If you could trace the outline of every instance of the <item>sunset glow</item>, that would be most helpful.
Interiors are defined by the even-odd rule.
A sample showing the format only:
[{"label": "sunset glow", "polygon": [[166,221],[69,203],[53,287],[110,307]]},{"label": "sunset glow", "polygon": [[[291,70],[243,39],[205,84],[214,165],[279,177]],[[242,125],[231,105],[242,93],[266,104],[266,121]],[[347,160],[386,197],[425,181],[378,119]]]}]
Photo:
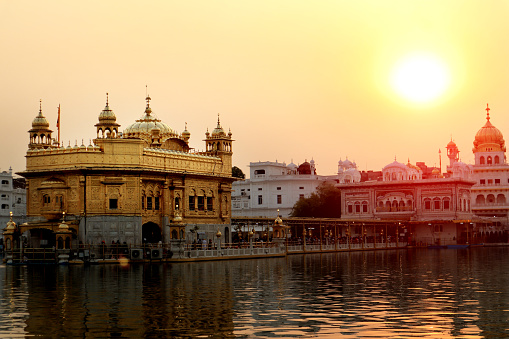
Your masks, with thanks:
[{"label": "sunset glow", "polygon": [[423,103],[431,101],[443,94],[448,88],[450,81],[449,71],[443,62],[431,55],[423,54],[416,54],[405,57],[395,65],[391,79],[391,84],[395,92],[403,98],[415,102]]},{"label": "sunset glow", "polygon": [[[87,127],[96,125],[107,93],[121,131],[143,115],[148,87],[154,114],[179,134],[188,127],[191,147],[201,151],[207,127],[216,122],[218,112],[224,127],[231,131],[235,140],[233,163],[247,173],[250,161],[275,161],[300,164],[313,157],[319,174],[335,174],[339,160],[347,157],[358,164],[360,170],[379,170],[397,158],[424,162],[431,166],[439,163],[438,149],[444,149],[452,134],[461,152],[462,161],[471,162],[473,157],[470,151],[476,131],[485,123],[485,103],[490,102],[492,121],[498,126],[509,126],[509,45],[507,41],[509,6],[508,2],[422,1],[393,0],[385,1],[330,1],[319,3],[297,0],[243,2],[235,1],[152,1],[148,3],[115,0],[76,2],[30,1],[0,1],[0,43],[10,52],[0,55],[0,109],[6,130],[1,140],[6,147],[0,149],[0,171],[12,167],[15,172],[24,170],[29,131],[42,99],[42,110],[56,134],[57,108],[61,107],[61,139],[65,146],[91,142],[96,136]],[[509,129],[501,128],[501,132],[509,136]],[[383,150],[373,149],[383,143]]]}]

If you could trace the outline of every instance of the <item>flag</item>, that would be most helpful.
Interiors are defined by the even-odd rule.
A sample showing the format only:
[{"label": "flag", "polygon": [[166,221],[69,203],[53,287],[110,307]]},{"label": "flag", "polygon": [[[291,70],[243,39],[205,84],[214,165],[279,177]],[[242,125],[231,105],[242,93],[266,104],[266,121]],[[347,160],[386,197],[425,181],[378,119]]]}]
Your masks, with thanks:
[{"label": "flag", "polygon": [[57,128],[60,128],[60,105],[59,103],[58,110],[58,115],[56,125]]}]

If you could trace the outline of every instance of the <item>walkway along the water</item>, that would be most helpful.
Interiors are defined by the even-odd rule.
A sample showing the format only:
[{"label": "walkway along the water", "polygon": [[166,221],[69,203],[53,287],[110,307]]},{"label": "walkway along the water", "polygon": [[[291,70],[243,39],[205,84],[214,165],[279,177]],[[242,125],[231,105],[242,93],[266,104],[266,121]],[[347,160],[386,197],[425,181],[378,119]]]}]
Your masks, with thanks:
[{"label": "walkway along the water", "polygon": [[306,243],[288,242],[283,240],[268,243],[264,242],[247,242],[221,245],[220,249],[206,245],[197,246],[185,244],[155,244],[133,245],[120,244],[104,245],[94,245],[82,246],[76,249],[64,250],[49,248],[21,248],[5,252],[4,261],[8,264],[115,264],[155,262],[183,262],[213,260],[225,260],[257,258],[282,257],[293,254],[353,251],[380,250],[403,248],[407,247],[407,243],[341,243],[337,242],[331,243]]}]

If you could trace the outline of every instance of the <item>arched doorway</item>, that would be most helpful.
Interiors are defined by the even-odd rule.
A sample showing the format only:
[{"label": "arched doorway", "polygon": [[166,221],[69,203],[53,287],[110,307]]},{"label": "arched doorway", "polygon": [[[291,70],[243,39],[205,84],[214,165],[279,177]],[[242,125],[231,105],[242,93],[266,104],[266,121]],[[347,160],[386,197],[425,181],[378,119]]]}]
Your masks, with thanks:
[{"label": "arched doorway", "polygon": [[49,229],[38,228],[30,230],[29,246],[36,248],[51,248],[56,246],[56,240],[55,233]]},{"label": "arched doorway", "polygon": [[232,240],[230,237],[230,232],[229,227],[225,227],[224,230],[224,239],[225,239],[224,241],[228,243],[233,241]]},{"label": "arched doorway", "polygon": [[156,224],[152,222],[149,222],[142,225],[142,242],[145,243],[157,243],[162,240],[161,230],[160,227]]}]

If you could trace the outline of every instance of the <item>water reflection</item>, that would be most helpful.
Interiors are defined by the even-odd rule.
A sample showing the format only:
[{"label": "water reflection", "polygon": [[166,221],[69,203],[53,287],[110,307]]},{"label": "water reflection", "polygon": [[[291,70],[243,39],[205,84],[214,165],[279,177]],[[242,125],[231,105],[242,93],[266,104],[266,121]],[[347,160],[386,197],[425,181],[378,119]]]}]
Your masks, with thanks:
[{"label": "water reflection", "polygon": [[282,337],[359,338],[414,337],[445,338],[509,337],[508,323],[509,317],[509,274],[507,270],[509,248],[473,248],[468,250],[407,250],[299,255],[282,258],[156,265],[68,267],[40,266],[0,266],[0,336],[83,337],[152,337],[163,338],[196,337],[243,337],[247,338]]}]

